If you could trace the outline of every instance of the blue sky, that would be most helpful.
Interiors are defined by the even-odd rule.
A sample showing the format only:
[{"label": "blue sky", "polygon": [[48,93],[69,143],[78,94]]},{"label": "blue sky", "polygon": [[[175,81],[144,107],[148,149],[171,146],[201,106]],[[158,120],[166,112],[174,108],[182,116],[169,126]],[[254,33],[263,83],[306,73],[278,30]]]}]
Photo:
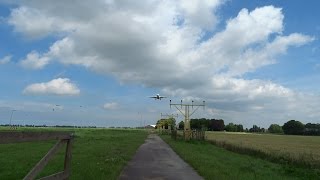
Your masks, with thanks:
[{"label": "blue sky", "polygon": [[[207,106],[205,110],[199,110],[194,114],[193,118],[222,118],[226,122],[240,123],[249,128],[254,124],[267,128],[271,123],[282,124],[291,119],[307,122],[319,123],[320,114],[318,109],[320,102],[319,82],[320,78],[320,45],[319,41],[320,23],[316,20],[320,13],[317,9],[320,3],[316,1],[305,3],[298,1],[251,1],[219,0],[197,1],[141,1],[137,2],[125,1],[96,1],[95,4],[81,1],[0,1],[0,31],[1,35],[0,48],[0,124],[9,123],[11,110],[15,109],[13,122],[21,124],[122,126],[138,126],[142,124],[155,124],[161,113],[178,113],[175,109],[169,107],[169,99],[179,102],[182,98],[185,102],[206,100]],[[147,97],[159,93],[165,95],[168,99],[156,101]],[[178,121],[183,120],[180,115]]]}]

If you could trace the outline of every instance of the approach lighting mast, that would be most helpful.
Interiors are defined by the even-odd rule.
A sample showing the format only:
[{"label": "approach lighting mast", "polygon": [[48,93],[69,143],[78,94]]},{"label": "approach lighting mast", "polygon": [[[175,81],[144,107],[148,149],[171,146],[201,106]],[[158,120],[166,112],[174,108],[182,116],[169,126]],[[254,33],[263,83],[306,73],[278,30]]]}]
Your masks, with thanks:
[{"label": "approach lighting mast", "polygon": [[178,118],[178,114],[170,114],[172,115],[166,114],[162,114],[161,112],[161,119],[162,117],[169,118]]},{"label": "approach lighting mast", "polygon": [[[173,106],[185,117],[184,126],[184,136],[185,140],[190,140],[191,136],[190,119],[190,118],[195,112],[196,111],[201,107],[205,108],[205,101],[203,101],[203,104],[194,104],[194,103],[193,99],[191,104],[183,104],[182,99],[181,102],[182,103],[178,104],[172,103],[170,99],[170,109],[172,105]],[[191,113],[190,111],[190,107],[192,108]],[[183,112],[183,108],[184,106],[185,110]],[[195,110],[194,108],[195,106]]]}]

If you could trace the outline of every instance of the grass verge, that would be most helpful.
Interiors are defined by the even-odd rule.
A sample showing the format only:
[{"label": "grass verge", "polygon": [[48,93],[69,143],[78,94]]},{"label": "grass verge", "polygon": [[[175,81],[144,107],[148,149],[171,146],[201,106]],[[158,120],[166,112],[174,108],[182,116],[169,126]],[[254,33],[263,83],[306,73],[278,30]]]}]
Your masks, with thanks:
[{"label": "grass verge", "polygon": [[310,169],[297,167],[265,161],[265,160],[247,155],[243,155],[228,151],[222,148],[215,146],[208,142],[204,141],[192,141],[186,142],[182,140],[173,140],[167,135],[160,136],[173,148],[175,152],[188,163],[202,176],[206,179],[280,179],[318,179],[320,176],[320,171],[317,169]]}]

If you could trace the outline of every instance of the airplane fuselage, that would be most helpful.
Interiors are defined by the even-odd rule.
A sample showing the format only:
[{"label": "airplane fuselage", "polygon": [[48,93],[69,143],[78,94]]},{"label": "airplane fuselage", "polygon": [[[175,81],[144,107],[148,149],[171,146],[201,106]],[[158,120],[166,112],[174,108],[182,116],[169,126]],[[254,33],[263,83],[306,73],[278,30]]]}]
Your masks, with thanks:
[{"label": "airplane fuselage", "polygon": [[156,96],[152,96],[149,98],[154,98],[156,101],[157,99],[160,100],[163,98],[165,98],[167,97],[161,96],[158,94],[154,95]]}]

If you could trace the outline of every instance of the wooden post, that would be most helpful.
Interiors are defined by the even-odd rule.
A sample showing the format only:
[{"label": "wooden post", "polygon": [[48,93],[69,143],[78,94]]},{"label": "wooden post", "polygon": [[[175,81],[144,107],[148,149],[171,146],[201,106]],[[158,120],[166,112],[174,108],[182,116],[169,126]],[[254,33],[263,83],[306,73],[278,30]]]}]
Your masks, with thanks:
[{"label": "wooden post", "polygon": [[24,180],[31,180],[35,179],[38,173],[42,171],[42,170],[49,161],[57,152],[63,144],[65,140],[61,140],[55,144],[49,151],[34,167],[25,177]]},{"label": "wooden post", "polygon": [[24,180],[32,180],[36,178],[36,177],[43,169],[50,160],[58,151],[62,147],[64,143],[67,143],[66,151],[65,154],[64,171],[46,177],[40,178],[47,180],[55,180],[68,179],[71,173],[72,146],[73,138],[73,134],[69,132],[0,132],[0,144],[14,143],[23,142],[37,141],[52,140],[59,140],[48,152],[33,168],[24,178]]},{"label": "wooden post", "polygon": [[71,165],[72,153],[72,149],[73,139],[69,139],[67,143],[66,151],[65,155],[64,170],[67,174],[68,172],[68,176],[72,175],[71,174]]}]

